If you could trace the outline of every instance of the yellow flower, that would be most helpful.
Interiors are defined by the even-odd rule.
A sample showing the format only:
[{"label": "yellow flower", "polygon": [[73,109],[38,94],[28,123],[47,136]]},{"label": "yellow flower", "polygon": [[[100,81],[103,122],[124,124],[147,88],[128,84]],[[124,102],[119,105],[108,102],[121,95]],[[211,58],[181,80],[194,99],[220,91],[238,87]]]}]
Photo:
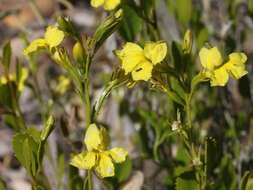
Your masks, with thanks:
[{"label": "yellow flower", "polygon": [[86,146],[87,149],[88,150],[74,156],[71,161],[70,164],[78,168],[90,170],[91,169],[95,169],[96,172],[101,178],[114,176],[114,166],[113,162],[117,163],[121,163],[124,162],[128,153],[125,149],[116,147],[117,148],[112,148],[111,150],[107,150],[107,149],[109,142],[109,138],[107,132],[105,128],[102,128],[98,129],[98,128],[95,124],[91,124],[88,128],[85,135],[84,142]]},{"label": "yellow flower", "polygon": [[69,87],[71,82],[70,81],[68,78],[62,75],[58,78],[58,83],[55,89],[55,91],[61,95],[62,95],[67,91]]},{"label": "yellow flower", "polygon": [[138,45],[134,43],[129,42],[124,45],[124,46],[122,50],[118,50],[117,49],[116,54],[121,61],[123,70],[125,71],[125,74],[131,73],[133,80],[136,81],[142,80],[147,81],[152,77],[152,71],[154,66],[159,63],[166,57],[167,51],[167,46],[165,42],[148,42],[144,45],[144,49],[142,48]]},{"label": "yellow flower", "polygon": [[30,54],[35,52],[39,50],[47,47],[51,49],[52,48],[57,46],[63,41],[64,37],[64,32],[58,29],[57,27],[53,26],[48,26],[45,33],[44,38],[42,38],[36,39],[29,44],[29,46],[24,49],[24,53],[27,57]]},{"label": "yellow flower", "polygon": [[236,79],[240,79],[240,78],[248,73],[245,68],[245,64],[244,64],[247,60],[247,56],[243,53],[231,53],[229,56],[229,60],[225,65],[228,72]]},{"label": "yellow flower", "polygon": [[201,63],[204,68],[204,73],[206,77],[210,79],[211,86],[225,86],[229,79],[229,74],[231,74],[235,79],[239,79],[243,76],[248,73],[245,69],[245,62],[247,61],[247,57],[244,53],[236,52],[229,54],[229,60],[224,64],[223,65],[223,60],[221,54],[216,46],[209,49],[204,47],[199,51],[200,61]]},{"label": "yellow flower", "polygon": [[23,91],[25,84],[26,79],[28,78],[29,72],[27,68],[23,68],[20,70],[20,74],[18,78],[18,80],[16,74],[11,73],[8,75],[8,79],[6,76],[1,76],[0,79],[0,84],[6,84],[10,81],[11,82],[15,82],[17,86],[18,91]]},{"label": "yellow flower", "polygon": [[105,10],[108,10],[109,11],[114,9],[120,4],[120,0],[91,0],[91,6],[97,8],[101,6],[103,6]]}]

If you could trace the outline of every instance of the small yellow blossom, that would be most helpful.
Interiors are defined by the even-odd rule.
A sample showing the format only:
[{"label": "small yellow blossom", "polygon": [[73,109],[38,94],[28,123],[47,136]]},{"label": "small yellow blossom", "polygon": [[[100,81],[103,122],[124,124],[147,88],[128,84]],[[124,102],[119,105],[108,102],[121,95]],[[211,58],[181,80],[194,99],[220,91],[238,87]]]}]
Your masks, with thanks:
[{"label": "small yellow blossom", "polygon": [[121,1],[119,0],[91,0],[91,6],[97,8],[101,6],[103,6],[105,10],[108,10],[109,11],[114,9],[119,5]]},{"label": "small yellow blossom", "polygon": [[53,26],[48,26],[45,33],[44,38],[42,38],[36,39],[29,44],[29,46],[24,49],[24,53],[26,56],[39,50],[47,47],[51,49],[52,48],[57,46],[63,41],[64,37],[64,32],[58,29],[57,27]]},{"label": "small yellow blossom", "polygon": [[8,75],[8,79],[6,76],[1,76],[0,79],[0,84],[6,84],[9,82],[7,81],[14,82],[15,82],[17,86],[18,91],[23,91],[25,84],[26,79],[28,78],[29,72],[27,68],[22,68],[20,74],[19,78],[17,80],[16,74],[11,73]]},{"label": "small yellow blossom", "polygon": [[58,78],[58,83],[55,89],[55,91],[61,95],[62,95],[67,91],[69,87],[71,82],[70,81],[68,78],[62,75]]},{"label": "small yellow blossom", "polygon": [[75,155],[72,159],[70,164],[78,168],[90,170],[91,169],[95,169],[96,172],[101,178],[114,176],[114,166],[113,162],[117,163],[121,163],[125,161],[128,153],[125,149],[116,147],[117,148],[112,148],[111,150],[107,150],[108,145],[109,143],[109,139],[108,134],[105,128],[101,128],[99,129],[95,124],[91,124],[88,128],[85,135],[84,142],[86,146],[87,150],[79,154]]},{"label": "small yellow blossom", "polygon": [[124,46],[122,50],[118,50],[117,49],[116,54],[121,61],[123,70],[125,71],[125,74],[131,73],[133,80],[136,81],[142,80],[147,81],[152,77],[152,71],[154,66],[159,63],[166,57],[167,51],[167,46],[165,42],[148,42],[144,45],[144,49],[142,48],[138,45],[134,43],[129,42],[124,45]]},{"label": "small yellow blossom", "polygon": [[224,64],[223,65],[223,60],[220,52],[217,47],[213,47],[209,49],[205,47],[204,47],[199,51],[200,61],[201,63],[204,68],[204,73],[206,77],[210,79],[211,86],[225,86],[229,79],[229,74],[233,76],[232,77],[236,79],[240,79],[240,78],[248,73],[245,68],[245,62],[247,61],[247,57],[244,53],[236,52],[229,54],[229,60]]}]

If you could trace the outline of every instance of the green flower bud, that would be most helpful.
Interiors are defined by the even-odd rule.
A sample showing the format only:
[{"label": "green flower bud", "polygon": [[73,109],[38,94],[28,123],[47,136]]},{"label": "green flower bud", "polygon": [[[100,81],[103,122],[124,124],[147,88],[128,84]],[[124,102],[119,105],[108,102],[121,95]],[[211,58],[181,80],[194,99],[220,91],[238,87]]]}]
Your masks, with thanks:
[{"label": "green flower bud", "polygon": [[80,63],[81,62],[85,61],[84,58],[85,57],[82,46],[81,45],[79,42],[76,42],[73,48],[72,53],[73,51],[73,56],[75,60],[76,61]]}]

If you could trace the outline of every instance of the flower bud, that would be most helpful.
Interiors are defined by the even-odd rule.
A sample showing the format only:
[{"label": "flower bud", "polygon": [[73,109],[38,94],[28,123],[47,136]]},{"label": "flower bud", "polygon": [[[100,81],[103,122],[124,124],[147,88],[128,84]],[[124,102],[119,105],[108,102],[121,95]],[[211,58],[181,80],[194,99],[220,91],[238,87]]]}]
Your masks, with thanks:
[{"label": "flower bud", "polygon": [[74,45],[72,52],[73,50],[73,56],[75,60],[75,61],[79,62],[83,62],[84,61],[84,57],[86,57],[82,54],[84,54],[83,49],[80,43],[79,42],[75,42],[77,43]]},{"label": "flower bud", "polygon": [[182,48],[184,54],[189,54],[191,53],[193,41],[192,36],[192,32],[188,29],[185,34],[184,37],[183,41]]}]

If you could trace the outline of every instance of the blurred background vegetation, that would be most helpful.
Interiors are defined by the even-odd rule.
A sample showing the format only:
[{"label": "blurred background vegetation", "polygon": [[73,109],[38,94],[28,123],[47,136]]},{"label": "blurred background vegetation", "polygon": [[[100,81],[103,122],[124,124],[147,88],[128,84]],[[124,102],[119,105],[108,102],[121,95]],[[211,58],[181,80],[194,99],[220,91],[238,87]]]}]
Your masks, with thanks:
[{"label": "blurred background vegetation", "polygon": [[[211,159],[208,172],[209,180],[213,182],[212,190],[236,190],[240,188],[240,182],[246,170],[253,174],[253,65],[253,0],[157,0],[156,14],[157,22],[161,38],[167,41],[170,49],[169,60],[174,67],[180,69],[183,64],[191,73],[196,73],[200,66],[198,56],[198,51],[206,42],[219,47],[224,55],[236,51],[243,51],[248,55],[247,69],[250,73],[238,81],[231,80],[225,88],[212,88],[207,85],[201,85],[194,96],[193,111],[193,124],[196,130],[195,134],[196,142],[200,141],[208,137],[209,152]],[[69,185],[67,173],[72,172],[68,164],[70,153],[74,150],[81,150],[85,113],[80,100],[73,90],[73,84],[64,85],[63,91],[59,90],[59,77],[65,73],[45,55],[39,56],[32,64],[27,62],[22,52],[28,41],[41,36],[46,26],[55,23],[57,16],[63,15],[69,17],[84,35],[91,35],[100,21],[107,15],[100,9],[96,10],[90,7],[88,0],[0,0],[0,47],[10,39],[13,54],[11,67],[14,73],[17,64],[21,64],[29,68],[30,73],[26,86],[19,99],[22,112],[28,124],[40,128],[42,127],[43,111],[51,107],[56,118],[56,127],[49,139],[47,156],[44,161],[46,174],[53,189],[68,189]],[[146,190],[174,189],[179,181],[189,177],[186,173],[175,181],[176,176],[187,170],[189,159],[183,148],[183,144],[177,136],[170,136],[159,143],[157,139],[171,127],[172,123],[176,120],[179,107],[159,92],[149,89],[147,83],[141,83],[132,88],[120,88],[113,92],[102,111],[98,120],[109,128],[112,139],[112,144],[120,145],[128,149],[131,158],[118,170],[116,177],[107,180],[108,184],[115,184],[110,188],[128,190],[148,189]],[[95,58],[95,63],[92,67],[92,79],[93,99],[99,95],[103,87],[110,79],[112,71],[119,64],[112,51],[117,48],[125,41],[144,41],[149,39],[144,18],[125,0],[124,8],[124,16],[120,29],[107,40]],[[12,118],[5,111],[0,101],[1,126],[0,131],[0,175],[2,183],[2,188],[21,190],[30,189],[27,175],[14,156],[11,141],[16,128]],[[183,62],[178,44],[181,43],[184,34],[187,29],[192,30],[194,42],[192,55],[187,62]],[[67,38],[64,42],[71,52],[73,41]],[[247,190],[253,190],[253,178],[248,183]],[[176,187],[180,189],[188,189],[189,187]],[[4,90],[0,89],[3,97]],[[1,97],[1,101],[7,100]]]}]

